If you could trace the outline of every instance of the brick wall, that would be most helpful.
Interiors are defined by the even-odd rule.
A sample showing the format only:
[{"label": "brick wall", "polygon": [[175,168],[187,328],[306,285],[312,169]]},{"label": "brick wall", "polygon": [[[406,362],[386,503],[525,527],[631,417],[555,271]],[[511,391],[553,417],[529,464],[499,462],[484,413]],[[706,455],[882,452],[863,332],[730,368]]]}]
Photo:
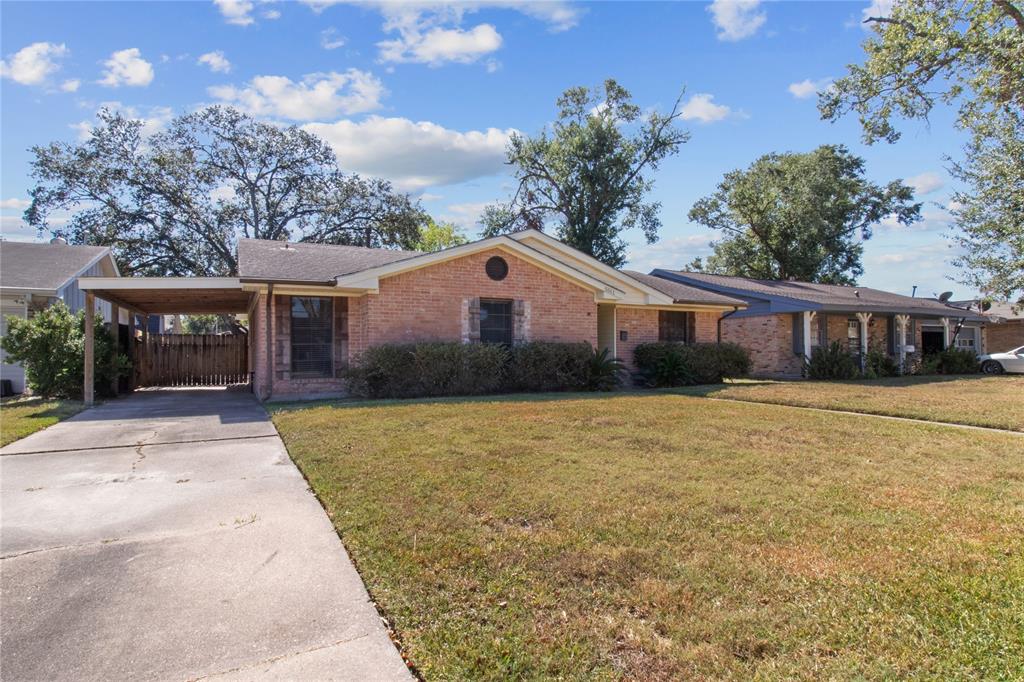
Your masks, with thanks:
[{"label": "brick wall", "polygon": [[[617,307],[616,312],[616,347],[617,355],[631,371],[635,369],[634,354],[636,347],[641,344],[659,341],[659,311],[645,308]],[[719,312],[696,312],[694,322],[695,342],[712,343],[717,341],[717,323],[720,316]],[[627,331],[627,340],[622,342],[620,332]]]},{"label": "brick wall", "polygon": [[984,352],[993,353],[1005,352],[1024,345],[1024,320],[1014,320],[997,324],[987,324],[985,327]]},{"label": "brick wall", "polygon": [[[775,314],[746,317],[727,317],[722,322],[722,340],[740,345],[750,353],[752,364],[752,376],[796,378],[802,375],[802,355],[793,354],[793,319],[791,314]],[[845,337],[845,322],[843,322],[843,332]],[[830,335],[832,325],[829,319]]]},{"label": "brick wall", "polygon": [[[528,317],[521,326],[528,340],[572,342],[587,341],[597,346],[597,306],[593,293],[511,254],[498,250],[490,250],[382,279],[378,292],[352,300],[350,358],[355,357],[367,347],[387,343],[404,343],[435,340],[460,341],[464,338],[467,313],[470,301],[475,298],[509,299],[523,302],[523,309]],[[489,278],[483,267],[491,256],[500,256],[508,262],[509,272],[505,279],[497,282]]]}]

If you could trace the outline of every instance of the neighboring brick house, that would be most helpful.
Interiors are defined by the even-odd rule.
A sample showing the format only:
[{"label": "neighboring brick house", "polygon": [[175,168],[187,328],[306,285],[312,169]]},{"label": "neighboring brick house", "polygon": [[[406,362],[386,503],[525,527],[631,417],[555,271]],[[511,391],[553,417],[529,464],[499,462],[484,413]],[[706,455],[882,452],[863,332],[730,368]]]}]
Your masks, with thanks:
[{"label": "neighboring brick house", "polygon": [[607,348],[632,368],[633,351],[639,343],[658,340],[715,341],[719,316],[744,308],[740,299],[636,273],[616,270],[535,230],[486,239],[434,253],[242,239],[239,245],[240,288],[250,293],[250,357],[255,392],[262,398],[344,393],[343,369],[369,347],[381,344],[427,341],[493,342],[512,344],[529,341],[587,342],[598,348]]},{"label": "neighboring brick house", "polygon": [[780,378],[797,378],[814,347],[840,341],[852,354],[860,356],[867,348],[877,348],[906,363],[915,357],[955,345],[983,353],[989,320],[979,314],[932,299],[909,297],[865,287],[829,285],[791,281],[769,281],[701,273],[655,270],[650,274],[664,280],[743,300],[747,308],[723,315],[720,324],[722,341],[736,342],[751,352],[753,375]]},{"label": "neighboring brick house", "polygon": [[986,309],[982,311],[978,300],[950,302],[954,306],[981,313],[988,321],[984,328],[984,341],[983,345],[986,353],[995,353],[1006,352],[1024,346],[1024,309],[1016,310],[1010,303],[993,303]]}]

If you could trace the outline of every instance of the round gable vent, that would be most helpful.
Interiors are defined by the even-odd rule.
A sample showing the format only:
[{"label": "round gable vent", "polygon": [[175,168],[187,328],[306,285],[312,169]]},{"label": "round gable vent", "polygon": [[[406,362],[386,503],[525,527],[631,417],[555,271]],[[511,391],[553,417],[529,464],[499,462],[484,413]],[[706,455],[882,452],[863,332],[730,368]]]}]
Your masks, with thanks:
[{"label": "round gable vent", "polygon": [[502,257],[495,256],[488,259],[485,266],[486,273],[490,279],[497,281],[504,280],[509,271],[509,267],[506,261]]}]

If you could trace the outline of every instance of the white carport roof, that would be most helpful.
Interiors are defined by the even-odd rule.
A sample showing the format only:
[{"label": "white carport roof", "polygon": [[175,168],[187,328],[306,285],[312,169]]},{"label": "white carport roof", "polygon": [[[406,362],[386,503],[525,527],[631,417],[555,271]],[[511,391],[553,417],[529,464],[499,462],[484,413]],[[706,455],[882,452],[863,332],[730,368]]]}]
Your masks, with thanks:
[{"label": "white carport roof", "polygon": [[246,313],[249,307],[252,293],[243,290],[239,278],[224,277],[79,277],[78,282],[81,289],[92,293],[97,297],[123,307],[145,314],[155,314]]}]

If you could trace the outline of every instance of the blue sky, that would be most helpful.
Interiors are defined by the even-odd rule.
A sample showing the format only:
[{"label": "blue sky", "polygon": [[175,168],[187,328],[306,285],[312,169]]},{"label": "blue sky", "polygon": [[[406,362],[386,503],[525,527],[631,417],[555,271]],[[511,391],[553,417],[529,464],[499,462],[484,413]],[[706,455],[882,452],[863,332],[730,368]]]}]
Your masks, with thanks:
[{"label": "blue sky", "polygon": [[953,188],[944,155],[956,155],[962,143],[950,110],[940,109],[929,124],[905,123],[899,144],[863,146],[855,119],[832,124],[819,120],[814,92],[844,73],[845,64],[862,60],[863,12],[885,12],[886,0],[850,2],[723,2],[599,3],[484,1],[474,3],[284,2],[231,0],[216,2],[2,3],[1,193],[4,238],[35,239],[19,220],[30,187],[28,147],[83,136],[100,105],[115,107],[147,121],[148,130],[158,130],[171,116],[214,102],[231,103],[269,121],[307,126],[331,142],[346,169],[390,178],[400,188],[418,195],[432,216],[456,222],[472,237],[481,207],[506,197],[512,185],[502,155],[510,131],[536,132],[553,119],[555,98],[566,88],[616,78],[642,107],[667,110],[683,88],[689,142],[657,172],[654,198],[663,203],[661,241],[647,246],[639,233],[627,233],[631,268],[678,267],[707,252],[712,232],[686,220],[693,201],[712,192],[724,172],[749,165],[759,155],[773,151],[805,151],[826,143],[843,143],[867,160],[868,175],[879,183],[900,177],[916,186],[926,220],[910,228],[882,225],[866,245],[862,283],[907,294],[914,284],[924,296],[952,288],[960,298],[974,292],[950,281],[949,217],[943,209]]}]

